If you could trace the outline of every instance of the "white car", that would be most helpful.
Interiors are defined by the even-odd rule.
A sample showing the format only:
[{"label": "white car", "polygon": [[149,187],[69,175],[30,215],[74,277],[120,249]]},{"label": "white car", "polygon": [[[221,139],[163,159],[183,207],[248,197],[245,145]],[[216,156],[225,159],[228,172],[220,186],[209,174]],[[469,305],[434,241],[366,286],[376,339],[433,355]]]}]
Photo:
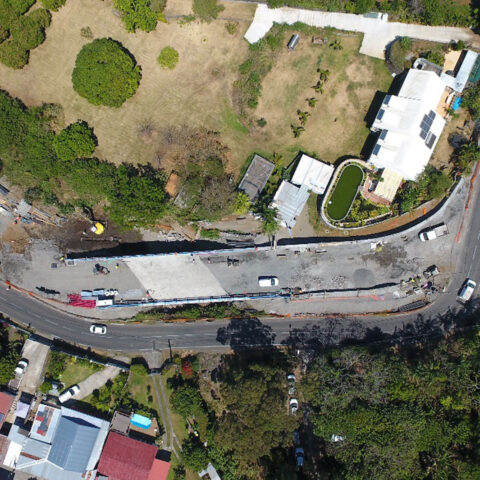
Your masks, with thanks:
[{"label": "white car", "polygon": [[58,399],[60,403],[64,403],[72,398],[77,394],[80,392],[80,388],[78,385],[74,385],[69,388],[59,395]]},{"label": "white car", "polygon": [[290,407],[290,411],[292,415],[295,415],[297,413],[298,409],[298,400],[294,398],[291,398],[289,403]]},{"label": "white car", "polygon": [[287,377],[288,394],[290,395],[294,395],[296,390],[296,379],[294,374],[288,374]]},{"label": "white car", "polygon": [[458,301],[463,302],[467,302],[471,298],[476,287],[476,283],[472,280],[467,278],[464,283],[461,289],[457,298]]},{"label": "white car", "polygon": [[15,375],[19,376],[24,374],[28,366],[28,360],[24,359],[21,359],[18,364],[14,371]]},{"label": "white car", "polygon": [[103,335],[107,333],[107,327],[103,325],[97,324],[92,324],[90,327],[90,332],[94,334],[98,334]]},{"label": "white car", "polygon": [[260,287],[268,287],[277,286],[279,283],[278,278],[274,276],[260,276],[262,277],[258,277],[258,283]]}]

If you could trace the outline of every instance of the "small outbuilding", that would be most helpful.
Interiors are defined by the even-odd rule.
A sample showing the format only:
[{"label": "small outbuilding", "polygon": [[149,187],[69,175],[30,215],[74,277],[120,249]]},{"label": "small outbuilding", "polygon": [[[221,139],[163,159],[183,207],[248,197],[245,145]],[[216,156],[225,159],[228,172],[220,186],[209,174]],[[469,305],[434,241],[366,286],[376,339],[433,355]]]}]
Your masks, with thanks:
[{"label": "small outbuilding", "polygon": [[299,187],[287,181],[283,181],[277,191],[271,204],[271,207],[278,209],[278,216],[283,226],[291,230],[295,225],[297,217],[299,216],[308,200],[310,193],[307,187],[303,185]]},{"label": "small outbuilding", "polygon": [[244,192],[250,198],[251,202],[255,202],[258,198],[263,190],[275,167],[273,163],[267,160],[259,155],[255,154],[249,166],[238,187],[239,190]]},{"label": "small outbuilding", "polygon": [[334,168],[332,165],[321,162],[307,155],[302,154],[291,181],[293,184],[301,186],[304,185],[315,194],[320,195],[324,193],[334,172]]},{"label": "small outbuilding", "polygon": [[290,39],[287,45],[288,49],[291,51],[295,50],[299,42],[300,38],[298,34],[294,34]]}]

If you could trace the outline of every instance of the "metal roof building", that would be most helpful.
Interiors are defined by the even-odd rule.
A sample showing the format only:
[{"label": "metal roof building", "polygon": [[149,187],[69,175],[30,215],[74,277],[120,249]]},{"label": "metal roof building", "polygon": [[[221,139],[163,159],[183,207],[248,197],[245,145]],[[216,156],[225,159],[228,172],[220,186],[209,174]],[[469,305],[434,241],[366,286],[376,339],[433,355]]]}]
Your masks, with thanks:
[{"label": "metal roof building", "polygon": [[308,187],[304,185],[299,187],[283,180],[275,195],[271,204],[271,207],[278,209],[278,216],[283,226],[292,230],[296,222],[296,218],[299,216],[308,200],[310,193]]},{"label": "metal roof building", "polygon": [[249,166],[238,187],[239,190],[241,190],[247,194],[252,202],[256,201],[260,195],[275,167],[273,163],[260,156],[255,154]]},{"label": "metal roof building", "polygon": [[[158,450],[156,446],[147,444],[114,432],[110,432],[101,456],[98,468],[98,472],[111,480],[148,480]],[[159,478],[158,480],[164,480]]]},{"label": "metal roof building", "polygon": [[386,95],[371,128],[375,132],[381,132],[368,162],[376,167],[392,170],[406,180],[415,180],[428,163],[445,125],[445,120],[437,110],[445,90],[445,84],[434,72],[410,69],[407,74],[398,95]]},{"label": "metal roof building", "polygon": [[477,53],[470,50],[467,50],[460,60],[459,65],[455,70],[454,75],[444,72],[439,76],[445,83],[449,87],[453,90],[459,93],[462,93],[466,85],[469,80],[470,75],[477,61],[478,55]]},{"label": "metal roof building", "polygon": [[305,154],[302,154],[291,181],[293,184],[301,186],[303,185],[316,194],[323,194],[327,187],[334,172],[334,168],[332,165],[321,162]]},{"label": "metal roof building", "polygon": [[14,424],[9,434],[10,445],[5,463],[14,466],[16,470],[26,472],[34,476],[51,480],[80,480],[85,479],[86,472],[92,471],[97,463],[108,431],[109,423],[101,419],[65,408],[60,409],[42,404],[39,408],[30,432],[26,431]]}]

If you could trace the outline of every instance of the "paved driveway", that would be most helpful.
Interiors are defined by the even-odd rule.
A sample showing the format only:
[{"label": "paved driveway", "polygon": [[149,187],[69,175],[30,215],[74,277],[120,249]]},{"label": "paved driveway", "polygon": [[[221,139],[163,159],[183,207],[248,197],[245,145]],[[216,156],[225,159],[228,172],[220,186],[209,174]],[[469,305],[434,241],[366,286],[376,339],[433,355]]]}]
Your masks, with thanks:
[{"label": "paved driveway", "polygon": [[298,9],[285,7],[276,9],[271,9],[261,3],[257,8],[253,21],[246,33],[245,37],[250,43],[254,43],[261,39],[270,29],[274,23],[282,23],[292,24],[298,22],[317,27],[333,27],[340,30],[352,31],[364,33],[364,38],[359,52],[374,57],[384,59],[386,46],[397,37],[402,36],[445,43],[455,40],[462,40],[475,46],[480,47],[480,37],[467,28],[447,27],[434,27],[415,24],[406,24],[395,22],[385,22],[379,19],[367,18],[360,15]]},{"label": "paved driveway", "polygon": [[19,386],[19,390],[24,391],[31,394],[35,393],[38,387],[42,382],[43,376],[43,372],[49,351],[49,347],[45,345],[29,339],[25,342],[21,357],[28,360],[29,364]]},{"label": "paved driveway", "polygon": [[[107,366],[102,370],[91,375],[89,377],[78,384],[80,388],[80,392],[75,396],[75,400],[80,400],[86,397],[92,393],[106,384],[108,380],[111,380],[121,372],[119,368],[111,366]],[[69,387],[70,385],[65,386]]]}]

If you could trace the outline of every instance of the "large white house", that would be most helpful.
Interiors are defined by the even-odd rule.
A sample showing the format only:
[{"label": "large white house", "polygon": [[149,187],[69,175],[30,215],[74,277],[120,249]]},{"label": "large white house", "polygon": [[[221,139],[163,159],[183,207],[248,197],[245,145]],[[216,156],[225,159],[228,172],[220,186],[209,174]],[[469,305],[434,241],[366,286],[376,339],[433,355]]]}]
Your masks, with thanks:
[{"label": "large white house", "polygon": [[443,80],[434,72],[414,69],[409,69],[398,95],[386,95],[386,96],[371,127],[372,131],[381,132],[368,162],[378,169],[386,169],[394,171],[400,177],[407,180],[415,180],[428,163],[442,131],[445,125],[445,120],[441,114],[442,100],[446,86]]}]

